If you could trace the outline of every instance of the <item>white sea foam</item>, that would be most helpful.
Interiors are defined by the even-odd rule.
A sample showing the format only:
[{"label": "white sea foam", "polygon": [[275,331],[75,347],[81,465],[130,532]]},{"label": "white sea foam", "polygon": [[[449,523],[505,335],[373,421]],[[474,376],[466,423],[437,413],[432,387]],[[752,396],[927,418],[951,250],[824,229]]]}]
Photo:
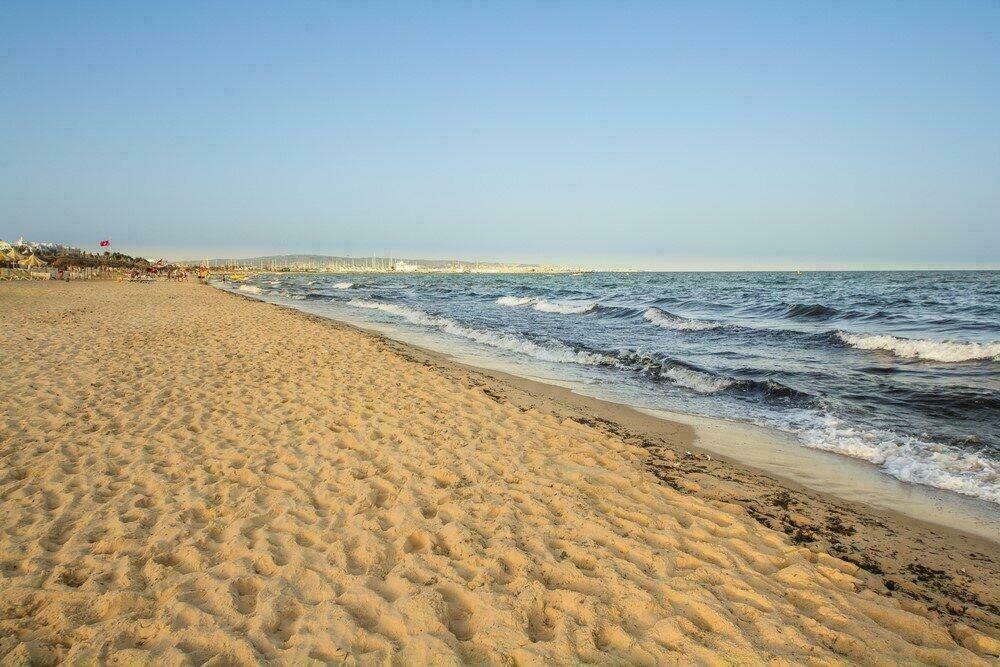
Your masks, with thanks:
[{"label": "white sea foam", "polygon": [[533,305],[533,309],[542,312],[564,314],[584,314],[593,311],[597,306],[597,302],[581,303],[566,303],[552,302],[540,300]]},{"label": "white sea foam", "polygon": [[497,299],[496,303],[503,306],[516,307],[531,305],[534,310],[542,312],[564,314],[584,314],[593,311],[597,306],[597,302],[588,302],[584,303],[574,302],[552,302],[542,299],[531,297],[525,297],[505,296]]},{"label": "white sea foam", "polygon": [[499,349],[528,355],[541,360],[555,362],[566,362],[593,365],[609,365],[614,363],[613,359],[604,355],[573,349],[558,342],[538,343],[512,334],[484,331],[466,326],[448,318],[431,314],[401,305],[361,300],[350,300],[349,305],[357,307],[381,311],[403,319],[413,324],[436,328],[453,335],[458,336]]},{"label": "white sea foam", "polygon": [[980,343],[952,341],[939,341],[901,338],[889,335],[874,335],[854,334],[838,331],[837,336],[848,345],[861,350],[883,350],[902,358],[913,358],[944,362],[959,362],[990,359],[1000,362],[1000,342]]},{"label": "white sea foam", "polygon": [[505,296],[497,299],[495,303],[505,306],[516,307],[531,304],[535,302],[534,297],[525,297]]},{"label": "white sea foam", "polygon": [[721,326],[719,323],[702,321],[694,319],[690,319],[678,316],[655,307],[649,307],[644,314],[643,318],[659,327],[676,330],[686,330],[690,331],[715,329]]},{"label": "white sea foam", "polygon": [[673,381],[674,383],[702,394],[711,394],[725,389],[733,384],[733,380],[718,377],[692,369],[685,368],[681,366],[671,366],[661,370],[660,375]]},{"label": "white sea foam", "polygon": [[332,285],[333,288],[342,290],[349,289],[354,286],[354,283],[348,282],[339,282]]},{"label": "white sea foam", "polygon": [[254,285],[246,284],[242,284],[237,288],[241,291],[247,292],[253,294],[262,294],[263,290],[259,287]]},{"label": "white sea foam", "polygon": [[830,415],[802,411],[790,417],[788,427],[797,433],[803,445],[864,460],[879,466],[883,472],[903,481],[940,488],[1000,504],[1000,463],[973,452],[883,430],[862,428]]}]

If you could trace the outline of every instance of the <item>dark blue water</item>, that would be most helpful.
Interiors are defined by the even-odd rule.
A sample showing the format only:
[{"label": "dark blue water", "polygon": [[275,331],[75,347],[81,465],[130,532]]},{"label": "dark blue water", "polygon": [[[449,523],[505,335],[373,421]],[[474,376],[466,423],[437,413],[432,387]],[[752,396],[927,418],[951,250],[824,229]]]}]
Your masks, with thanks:
[{"label": "dark blue water", "polygon": [[842,273],[597,273],[581,275],[263,275],[249,280],[242,290],[342,318],[374,322],[424,333],[448,349],[502,360],[534,375],[587,383],[596,394],[642,406],[750,421],[793,432],[803,445],[867,460],[901,480],[947,489],[1000,503],[1000,272],[848,272]]}]

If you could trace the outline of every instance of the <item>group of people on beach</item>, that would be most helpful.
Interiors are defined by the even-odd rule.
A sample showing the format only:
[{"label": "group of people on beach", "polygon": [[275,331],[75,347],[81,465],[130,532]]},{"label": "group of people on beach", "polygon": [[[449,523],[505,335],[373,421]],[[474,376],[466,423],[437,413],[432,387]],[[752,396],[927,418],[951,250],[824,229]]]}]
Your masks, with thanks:
[{"label": "group of people on beach", "polygon": [[151,282],[158,278],[164,278],[170,281],[183,282],[187,280],[189,276],[189,272],[187,268],[178,267],[164,271],[144,271],[140,269],[134,269],[127,273],[119,276],[119,282]]}]

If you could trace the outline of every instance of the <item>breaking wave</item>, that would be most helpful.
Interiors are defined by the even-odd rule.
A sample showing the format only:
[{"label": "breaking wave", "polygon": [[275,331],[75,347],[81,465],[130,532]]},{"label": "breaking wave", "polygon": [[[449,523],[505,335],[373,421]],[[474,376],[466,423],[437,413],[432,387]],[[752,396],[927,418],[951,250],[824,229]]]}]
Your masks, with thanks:
[{"label": "breaking wave", "polygon": [[512,352],[525,354],[544,361],[578,363],[592,365],[612,365],[615,359],[602,354],[574,349],[556,341],[536,342],[520,336],[498,332],[485,331],[466,326],[451,319],[400,305],[362,300],[350,300],[349,305],[356,307],[381,311],[418,325],[437,328],[445,332],[496,348]]},{"label": "breaking wave", "polygon": [[1000,342],[982,343],[951,341],[939,341],[901,338],[889,335],[876,335],[854,334],[839,331],[835,333],[839,339],[850,346],[862,350],[875,350],[886,351],[898,357],[952,363],[981,360],[1000,361]]},{"label": "breaking wave", "polygon": [[534,304],[533,309],[541,312],[565,314],[583,314],[591,312],[597,308],[596,302],[577,304],[550,302],[544,300],[540,300]]},{"label": "breaking wave", "polygon": [[636,371],[655,380],[666,380],[701,394],[712,394],[725,391],[728,393],[758,400],[802,405],[811,403],[813,396],[772,380],[740,379],[714,373],[660,354],[650,354],[626,350],[616,353],[617,362],[615,366],[621,369]]},{"label": "breaking wave", "polygon": [[341,290],[349,289],[354,287],[354,283],[350,282],[337,282],[332,285],[333,288]]},{"label": "breaking wave", "polygon": [[997,461],[973,451],[962,451],[954,447],[884,430],[862,428],[828,414],[812,414],[804,413],[796,429],[800,442],[806,447],[828,451],[867,461],[880,467],[882,471],[902,481],[932,486],[1000,504],[1000,466]]},{"label": "breaking wave", "polygon": [[262,294],[263,290],[259,287],[255,285],[246,284],[242,284],[237,288],[241,291],[247,292],[253,294]]},{"label": "breaking wave", "polygon": [[512,307],[517,307],[534,303],[534,297],[525,297],[506,296],[496,299],[495,304]]},{"label": "breaking wave", "polygon": [[511,307],[518,307],[531,305],[534,310],[547,313],[570,314],[584,314],[594,311],[598,306],[596,302],[579,303],[557,302],[552,302],[533,297],[525,297],[506,296],[498,298],[495,302],[499,305]]},{"label": "breaking wave", "polygon": [[545,361],[581,364],[610,367],[641,373],[653,379],[667,380],[677,385],[701,394],[711,394],[729,389],[744,394],[756,394],[765,399],[797,397],[802,396],[799,392],[773,381],[738,380],[714,374],[668,358],[625,351],[615,353],[574,348],[558,341],[537,342],[517,335],[473,328],[446,317],[436,315],[402,305],[357,299],[347,302],[351,306],[384,312],[417,325],[436,328],[447,333],[503,350],[524,354]]},{"label": "breaking wave", "polygon": [[684,318],[654,306],[647,309],[643,315],[644,319],[662,328],[677,330],[685,330],[690,331],[715,329],[721,327],[720,323],[702,321],[694,319]]},{"label": "breaking wave", "polygon": [[680,365],[676,365],[664,368],[659,371],[660,376],[671,380],[676,384],[700,393],[709,394],[724,390],[732,386],[734,381],[730,379],[714,376],[704,372],[684,367]]}]

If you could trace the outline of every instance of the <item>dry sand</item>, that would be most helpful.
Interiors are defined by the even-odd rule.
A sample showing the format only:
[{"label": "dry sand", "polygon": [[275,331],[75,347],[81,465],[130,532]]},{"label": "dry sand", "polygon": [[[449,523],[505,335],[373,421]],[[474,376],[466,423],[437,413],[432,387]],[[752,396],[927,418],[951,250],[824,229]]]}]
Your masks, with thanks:
[{"label": "dry sand", "polygon": [[[655,443],[605,414],[612,409],[527,388],[340,325],[192,284],[47,283],[0,285],[3,391],[0,407],[0,662],[230,663],[332,661],[375,663],[655,663],[728,662],[988,664],[1000,653],[995,608],[996,578],[977,583],[975,604],[958,604],[942,613],[909,596],[886,590],[879,578],[782,529],[781,522],[750,507],[781,483],[738,467],[683,454],[693,438],[689,427],[663,422]],[[995,575],[995,549],[985,542],[970,557],[967,538],[940,528],[938,548]],[[772,515],[810,524],[824,499],[790,488]],[[878,515],[910,554],[919,554],[921,526]]]}]

